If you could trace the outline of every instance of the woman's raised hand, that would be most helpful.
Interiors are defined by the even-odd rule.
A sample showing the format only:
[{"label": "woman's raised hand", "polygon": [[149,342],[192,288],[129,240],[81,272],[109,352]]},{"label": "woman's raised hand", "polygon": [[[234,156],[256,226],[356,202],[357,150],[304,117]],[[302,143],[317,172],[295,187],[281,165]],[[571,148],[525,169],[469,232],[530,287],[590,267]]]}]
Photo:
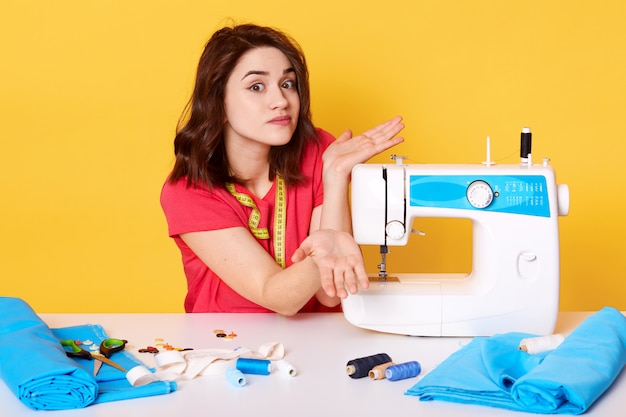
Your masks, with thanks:
[{"label": "woman's raised hand", "polygon": [[324,171],[325,175],[336,175],[347,178],[355,165],[365,162],[374,156],[404,141],[402,137],[395,136],[404,128],[401,117],[398,116],[354,137],[350,130],[348,130],[338,137],[336,141],[329,146],[323,155]]}]

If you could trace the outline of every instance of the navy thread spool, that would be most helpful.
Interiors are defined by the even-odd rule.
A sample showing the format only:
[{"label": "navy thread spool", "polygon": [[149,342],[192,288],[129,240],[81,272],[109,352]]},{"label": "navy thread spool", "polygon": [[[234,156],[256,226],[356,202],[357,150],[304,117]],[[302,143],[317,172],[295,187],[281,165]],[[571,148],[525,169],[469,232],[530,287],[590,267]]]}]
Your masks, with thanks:
[{"label": "navy thread spool", "polygon": [[236,362],[236,369],[240,370],[243,373],[248,374],[269,375],[271,371],[271,363],[269,360],[265,360],[249,358],[238,358]]},{"label": "navy thread spool", "polygon": [[385,369],[385,374],[386,378],[391,381],[395,381],[415,377],[421,373],[421,365],[416,361],[407,362],[391,366]]},{"label": "navy thread spool", "polygon": [[226,377],[228,381],[229,382],[233,385],[239,387],[246,386],[247,382],[245,375],[239,370],[235,368],[231,367],[229,367],[226,371]]},{"label": "navy thread spool", "polygon": [[520,155],[522,164],[528,163],[529,157],[531,153],[532,145],[532,134],[529,127],[524,127],[522,130],[520,140]]},{"label": "navy thread spool", "polygon": [[388,354],[384,353],[380,353],[378,354],[369,356],[355,359],[349,361],[346,365],[346,372],[351,378],[355,379],[362,378],[368,376],[370,370],[376,366],[392,361]]}]

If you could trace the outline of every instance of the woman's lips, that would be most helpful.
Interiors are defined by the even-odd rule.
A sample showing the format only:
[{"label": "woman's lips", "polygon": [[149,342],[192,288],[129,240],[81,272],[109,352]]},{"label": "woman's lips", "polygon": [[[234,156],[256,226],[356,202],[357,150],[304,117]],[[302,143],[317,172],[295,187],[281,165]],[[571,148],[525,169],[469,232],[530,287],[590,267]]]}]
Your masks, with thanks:
[{"label": "woman's lips", "polygon": [[291,122],[291,117],[289,116],[280,116],[274,118],[269,121],[270,124],[275,124],[285,126],[290,124]]}]

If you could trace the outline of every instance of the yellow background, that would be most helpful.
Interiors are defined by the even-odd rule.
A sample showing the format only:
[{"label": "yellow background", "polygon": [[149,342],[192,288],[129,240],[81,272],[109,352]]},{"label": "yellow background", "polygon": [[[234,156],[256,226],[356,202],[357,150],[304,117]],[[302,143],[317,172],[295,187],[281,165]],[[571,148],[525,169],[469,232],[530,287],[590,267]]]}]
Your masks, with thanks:
[{"label": "yellow background", "polygon": [[[25,298],[37,312],[181,312],[185,288],[179,252],[168,236],[159,203],[160,188],[173,163],[173,139],[176,122],[191,91],[197,60],[208,37],[230,19],[279,27],[297,39],[307,54],[311,75],[314,121],[337,136],[348,127],[358,132],[397,114],[404,115],[406,143],[394,151],[418,163],[477,163],[485,159],[485,137],[491,136],[492,157],[500,162],[518,163],[520,128],[532,127],[534,160],[550,156],[559,182],[570,185],[571,215],[561,218],[561,310],[595,310],[607,304],[626,310],[625,210],[626,206],[626,1],[573,1],[365,0],[298,2],[289,1],[41,0],[4,0],[0,6],[0,175],[3,184],[0,193],[0,294]],[[400,270],[410,261],[428,269],[444,269],[470,251],[466,232],[445,226],[419,249],[390,253],[389,270]],[[376,250],[366,249],[368,267],[375,273],[378,257]],[[388,153],[376,161],[387,161]]]}]

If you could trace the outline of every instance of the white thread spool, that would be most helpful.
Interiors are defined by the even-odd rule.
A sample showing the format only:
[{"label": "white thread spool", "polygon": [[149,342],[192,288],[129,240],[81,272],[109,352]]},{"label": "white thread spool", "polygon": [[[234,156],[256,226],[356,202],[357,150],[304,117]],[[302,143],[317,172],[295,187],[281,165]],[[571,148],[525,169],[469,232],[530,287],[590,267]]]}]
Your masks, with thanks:
[{"label": "white thread spool", "polygon": [[526,352],[530,354],[534,354],[551,350],[555,349],[564,341],[564,337],[560,334],[555,334],[551,335],[532,338],[528,338],[522,339],[519,345],[519,349]]},{"label": "white thread spool", "polygon": [[281,372],[290,376],[296,376],[297,371],[296,370],[291,364],[284,360],[280,360],[275,363],[275,364],[279,372]]}]

